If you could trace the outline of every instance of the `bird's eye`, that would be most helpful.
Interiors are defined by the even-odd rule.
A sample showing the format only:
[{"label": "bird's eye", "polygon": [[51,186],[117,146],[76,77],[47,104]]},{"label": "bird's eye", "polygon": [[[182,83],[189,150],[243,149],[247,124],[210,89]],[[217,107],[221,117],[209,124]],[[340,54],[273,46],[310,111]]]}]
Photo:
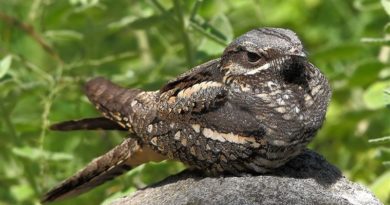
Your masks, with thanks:
[{"label": "bird's eye", "polygon": [[251,52],[246,52],[247,58],[250,63],[254,63],[258,62],[261,58],[261,56],[255,53]]}]

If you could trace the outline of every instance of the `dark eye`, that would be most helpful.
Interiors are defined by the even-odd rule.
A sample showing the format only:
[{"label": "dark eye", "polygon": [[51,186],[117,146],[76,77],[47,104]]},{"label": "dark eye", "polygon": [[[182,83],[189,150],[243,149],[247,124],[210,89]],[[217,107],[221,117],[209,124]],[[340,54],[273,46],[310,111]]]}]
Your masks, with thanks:
[{"label": "dark eye", "polygon": [[246,52],[247,58],[250,63],[254,63],[258,62],[261,58],[261,56],[255,53],[251,52]]}]

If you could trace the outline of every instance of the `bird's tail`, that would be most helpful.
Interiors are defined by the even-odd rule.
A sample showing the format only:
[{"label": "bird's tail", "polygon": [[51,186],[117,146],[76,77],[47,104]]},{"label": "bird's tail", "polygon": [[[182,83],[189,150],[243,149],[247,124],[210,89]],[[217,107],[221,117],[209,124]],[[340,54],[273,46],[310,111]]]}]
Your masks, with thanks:
[{"label": "bird's tail", "polygon": [[[148,147],[143,145],[140,140],[134,137],[130,137],[125,139],[122,143],[103,155],[95,159],[84,168],[71,177],[67,179],[45,194],[41,201],[44,203],[79,195],[115,177],[124,173],[138,165],[151,161],[160,161],[167,158],[152,150]],[[134,99],[141,91],[136,89],[128,89],[120,87],[103,78],[96,78],[87,82],[85,89],[86,94],[90,101],[102,112],[105,117],[91,118],[62,122],[51,126],[52,130],[68,131],[73,130],[92,130],[96,129],[115,130],[127,130],[132,131],[131,125],[127,118],[132,112],[131,103]]]},{"label": "bird's tail", "polygon": [[58,123],[51,125],[50,128],[51,130],[62,131],[84,130],[100,130],[98,129],[105,130],[127,130],[114,121],[111,120],[104,117],[97,117],[95,118],[88,118],[77,120],[71,120]]},{"label": "bird's tail", "polygon": [[71,120],[54,124],[50,126],[51,130],[65,131],[80,130],[96,130],[100,129],[105,130],[125,130],[132,131],[129,119],[132,112],[131,103],[138,94],[143,91],[136,89],[128,89],[120,87],[101,77],[98,77],[87,82],[85,89],[86,94],[89,99],[104,116],[105,117],[88,118],[77,120]]},{"label": "bird's tail", "polygon": [[158,154],[149,148],[142,145],[136,138],[126,138],[122,143],[103,155],[93,160],[84,168],[71,177],[65,180],[57,186],[46,193],[42,199],[42,203],[46,203],[79,195],[116,177],[141,164],[151,161],[161,161],[166,158]]},{"label": "bird's tail", "polygon": [[136,89],[130,89],[124,88],[114,84],[108,80],[101,77],[98,77],[87,82],[85,88],[85,92],[90,101],[94,104],[99,111],[107,118],[114,121],[124,128],[131,130],[131,125],[128,121],[128,117],[132,114],[132,109],[131,104],[135,97],[143,91]]}]

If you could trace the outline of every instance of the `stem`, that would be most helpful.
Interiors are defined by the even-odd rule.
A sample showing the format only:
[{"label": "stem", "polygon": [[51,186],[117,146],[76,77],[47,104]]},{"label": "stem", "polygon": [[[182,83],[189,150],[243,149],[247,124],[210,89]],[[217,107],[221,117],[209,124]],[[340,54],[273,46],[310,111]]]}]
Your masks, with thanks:
[{"label": "stem", "polygon": [[[203,0],[197,0],[194,5],[191,12],[190,19],[190,26],[195,30],[206,37],[207,38],[214,41],[219,44],[223,46],[226,46],[227,44],[224,40],[213,34],[204,29],[204,27],[198,21],[195,17],[200,7],[203,2]],[[205,25],[209,28],[215,30],[217,30],[208,25]]]},{"label": "stem", "polygon": [[181,37],[183,41],[186,53],[187,62],[191,68],[194,64],[194,62],[192,48],[190,40],[186,30],[184,19],[184,14],[183,16],[182,8],[180,4],[180,0],[174,0],[174,6],[177,18],[179,22],[178,21],[178,25],[180,30]]},{"label": "stem", "polygon": [[[42,117],[41,116],[42,121],[41,132],[40,131],[39,142],[39,148],[43,153],[44,151],[44,144],[46,135],[47,127],[48,129],[50,123],[48,119],[52,105],[54,98],[58,91],[58,86],[63,74],[63,64],[59,64],[58,67],[54,83],[49,87],[49,93],[45,99],[44,98],[44,103]],[[47,167],[47,163],[46,159],[42,158],[40,160],[40,174],[42,182],[41,184],[43,188],[46,184],[43,176],[45,176],[45,171]]]},{"label": "stem", "polygon": [[162,13],[166,13],[166,11],[164,7],[156,0],[151,0],[151,1],[156,8]]},{"label": "stem", "polygon": [[0,110],[1,116],[3,119],[7,128],[8,128],[10,134],[13,141],[14,141],[15,145],[19,146],[21,145],[19,137],[16,132],[16,130],[11,121],[9,113],[6,108],[2,102],[0,102]]},{"label": "stem", "polygon": [[227,45],[226,41],[223,40],[215,35],[212,34],[208,32],[201,26],[196,22],[192,21],[191,20],[191,24],[192,28],[193,28],[198,32],[203,35],[207,38],[214,41],[215,42],[223,46],[227,46]]},{"label": "stem", "polygon": [[194,20],[198,10],[199,10],[200,6],[203,2],[203,0],[197,0],[194,5],[190,15],[190,21]]},{"label": "stem", "polygon": [[91,59],[84,61],[74,63],[66,67],[67,70],[80,67],[87,66],[100,66],[104,64],[110,63],[119,60],[130,58],[137,56],[137,54],[132,52],[126,52],[118,54],[106,56],[98,59]]},{"label": "stem", "polygon": [[148,37],[145,31],[135,31],[135,35],[137,39],[140,52],[140,56],[144,65],[149,66],[153,64],[153,58],[151,54],[149,42]]},{"label": "stem", "polygon": [[165,9],[157,0],[151,0],[152,5],[155,6],[158,11],[162,14],[167,17],[169,21],[168,22],[166,25],[169,27],[167,28],[174,30],[172,31],[176,31],[177,27],[174,25],[178,24],[177,20]]}]

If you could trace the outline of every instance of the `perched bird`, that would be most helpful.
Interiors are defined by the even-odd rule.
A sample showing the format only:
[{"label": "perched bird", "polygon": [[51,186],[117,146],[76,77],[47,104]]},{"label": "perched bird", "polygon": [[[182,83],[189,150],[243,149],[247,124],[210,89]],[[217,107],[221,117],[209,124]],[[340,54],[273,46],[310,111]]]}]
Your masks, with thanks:
[{"label": "perched bird", "polygon": [[250,173],[265,173],[284,164],[303,150],[307,143],[311,141],[323,123],[331,94],[331,90],[327,80],[317,67],[309,62],[301,42],[294,32],[286,29],[274,28],[261,28],[252,30],[235,39],[224,51],[221,57],[199,65],[169,82],[157,91],[145,91],[120,87],[101,77],[90,80],[85,87],[86,95],[104,117],[91,118],[64,122],[53,125],[50,129],[65,131],[87,129],[125,130],[129,132],[128,137],[120,144],[107,153],[95,159],[84,168],[52,189],[43,197],[42,202],[49,202],[81,194],[141,164],[151,161],[160,161],[166,159],[173,159],[181,161],[193,168],[201,170],[213,175],[225,173],[239,175]]}]

